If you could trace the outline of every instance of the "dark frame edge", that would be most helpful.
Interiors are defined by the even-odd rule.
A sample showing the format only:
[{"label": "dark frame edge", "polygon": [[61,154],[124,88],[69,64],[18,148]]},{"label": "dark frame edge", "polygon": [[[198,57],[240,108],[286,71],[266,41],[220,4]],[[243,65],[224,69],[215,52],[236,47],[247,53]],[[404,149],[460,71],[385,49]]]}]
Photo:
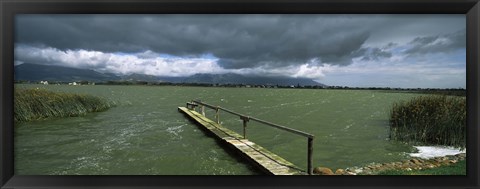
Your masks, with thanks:
[{"label": "dark frame edge", "polygon": [[477,114],[468,116],[467,125],[472,126],[478,126],[476,127],[468,127],[467,140],[469,137],[471,143],[467,143],[467,149],[477,149],[476,153],[468,153],[467,157],[467,174],[477,189],[479,186],[479,175],[478,170],[480,169],[478,159],[480,159],[479,142],[480,131],[478,127],[479,123],[479,111],[480,103],[479,99],[480,91],[479,85],[480,79],[479,75],[480,71],[479,61],[480,43],[480,2],[478,2],[466,13],[467,29],[467,62],[467,86],[471,87],[467,89],[467,105],[468,111]]},{"label": "dark frame edge", "polygon": [[5,51],[9,49],[7,45],[13,43],[12,31],[5,30],[4,28],[12,28],[8,21],[11,17],[5,7],[5,2],[2,0],[0,3],[0,10],[1,14],[0,23],[1,28],[0,35],[0,55],[1,59],[0,68],[1,79],[0,96],[0,138],[1,136],[0,145],[1,154],[0,159],[0,186],[5,185],[13,176],[13,155],[4,155],[13,152],[13,131],[11,127],[7,127],[7,125],[12,125],[12,119],[6,119],[13,116],[13,102],[10,100],[13,96],[12,90],[13,84],[13,65],[9,64],[9,59],[13,58],[13,52],[9,53]]},{"label": "dark frame edge", "polygon": [[[7,45],[12,44],[14,35],[11,31],[7,31],[2,28],[13,28],[13,24],[7,20],[13,19],[14,12],[5,8],[3,0],[0,0],[0,13],[1,11],[0,25],[2,29],[0,32],[1,51],[0,52],[1,61],[0,66],[1,85],[0,92],[0,124],[2,124],[0,128],[0,149],[2,154],[0,157],[0,188],[39,187],[56,187],[60,188],[71,187],[110,187],[119,185],[108,186],[115,183],[115,179],[109,176],[98,179],[99,177],[91,179],[97,184],[96,180],[102,180],[100,185],[91,185],[91,183],[82,183],[82,181],[89,181],[89,176],[78,179],[66,178],[74,183],[64,182],[54,185],[43,185],[44,181],[27,176],[13,176],[13,155],[4,156],[13,152],[13,128],[8,128],[4,125],[13,125],[12,119],[4,119],[13,116],[13,102],[10,101],[13,99],[13,49]],[[480,69],[478,56],[480,39],[480,4],[477,0],[475,5],[466,13],[467,21],[467,57],[467,86],[470,86],[467,91],[467,101],[475,106],[469,106],[468,111],[478,115],[480,103],[478,99],[480,92],[480,88],[471,86],[478,86]],[[468,174],[468,185],[462,186],[458,186],[458,188],[479,188],[478,174],[475,170],[479,169],[477,160],[480,156],[480,151],[475,153],[471,153],[467,156]],[[469,128],[468,137],[473,140],[469,148],[478,148],[480,132],[478,128]],[[151,182],[144,178],[140,179],[134,179],[133,185],[144,181],[143,187],[152,187],[148,184],[154,184],[159,182]],[[479,125],[478,116],[468,116],[468,125]],[[219,186],[202,186],[198,187],[179,185],[174,188],[214,188]],[[259,185],[254,188],[275,188],[277,187]],[[275,181],[269,177],[263,178],[269,182]],[[174,186],[165,185],[160,188],[170,188]],[[235,188],[252,188],[247,185],[243,187],[232,187]],[[209,181],[216,180],[211,178],[202,178]],[[21,181],[32,182],[26,185]],[[45,178],[47,182],[53,178]],[[323,188],[333,188],[328,185]],[[347,188],[339,186],[334,188]],[[372,188],[364,186],[359,188]],[[308,188],[306,187],[294,187],[297,188]],[[202,179],[195,179],[195,182]],[[227,178],[227,180],[236,180]],[[408,188],[406,187],[397,187],[400,188]],[[84,185],[76,185],[75,183]]]},{"label": "dark frame edge", "polygon": [[[286,13],[291,14],[307,14],[311,13],[336,14],[363,14],[367,13],[374,14],[400,14],[404,13],[413,14],[434,14],[438,13],[461,14],[465,14],[479,0],[300,0],[296,1],[292,0],[214,0],[140,0],[135,2],[130,0],[44,0],[37,1],[32,0],[4,0],[7,7],[15,8],[15,13],[29,13],[78,14],[117,14],[126,12],[138,14],[160,13],[171,14],[202,14],[206,13],[213,14],[282,14]],[[114,4],[115,8],[108,7]],[[132,7],[137,7],[133,11]]]}]

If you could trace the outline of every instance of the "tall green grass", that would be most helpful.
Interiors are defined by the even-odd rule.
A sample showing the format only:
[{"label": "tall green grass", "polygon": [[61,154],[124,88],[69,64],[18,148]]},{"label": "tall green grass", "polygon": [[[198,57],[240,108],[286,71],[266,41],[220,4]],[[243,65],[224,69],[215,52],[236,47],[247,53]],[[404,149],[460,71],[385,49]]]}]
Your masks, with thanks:
[{"label": "tall green grass", "polygon": [[423,96],[417,97],[409,101],[404,101],[394,104],[390,116],[390,127],[391,125],[390,136],[391,139],[419,144],[436,145],[443,145],[459,147],[465,147],[466,137],[466,97],[461,97],[432,95],[430,96]]},{"label": "tall green grass", "polygon": [[48,118],[53,117],[66,117],[83,115],[89,112],[94,112],[103,111],[114,105],[114,103],[98,97],[89,95],[79,94],[73,94],[49,91],[44,89],[15,89],[14,100],[14,121],[28,121]]}]

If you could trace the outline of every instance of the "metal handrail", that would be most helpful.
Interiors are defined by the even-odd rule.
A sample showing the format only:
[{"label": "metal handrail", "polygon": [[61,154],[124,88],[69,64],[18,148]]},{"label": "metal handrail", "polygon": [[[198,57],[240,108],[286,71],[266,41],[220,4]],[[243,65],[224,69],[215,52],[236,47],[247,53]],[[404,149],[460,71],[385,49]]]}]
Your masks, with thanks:
[{"label": "metal handrail", "polygon": [[219,116],[219,110],[222,110],[231,114],[239,116],[243,121],[243,130],[244,138],[246,138],[246,132],[247,122],[251,120],[279,129],[293,133],[308,138],[308,147],[307,152],[308,150],[307,159],[307,171],[309,175],[313,174],[312,158],[313,156],[313,145],[314,135],[298,130],[290,128],[263,120],[253,117],[241,114],[225,108],[218,106],[211,105],[200,101],[201,100],[192,100],[192,102],[187,102],[187,109],[190,105],[194,111],[196,107],[200,105],[202,115],[206,116],[205,115],[204,106],[216,110],[216,115],[217,123],[220,123]]}]

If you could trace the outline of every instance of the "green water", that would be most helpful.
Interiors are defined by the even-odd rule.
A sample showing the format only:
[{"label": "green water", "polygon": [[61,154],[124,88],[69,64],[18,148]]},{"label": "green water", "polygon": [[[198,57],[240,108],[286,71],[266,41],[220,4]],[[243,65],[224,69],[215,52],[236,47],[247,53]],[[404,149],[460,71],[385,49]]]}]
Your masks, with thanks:
[{"label": "green water", "polygon": [[[15,125],[15,154],[15,175],[210,175],[242,175],[261,174],[232,153],[227,151],[215,140],[207,135],[176,109],[180,106],[184,106],[187,101],[194,99],[201,99],[205,102],[275,123],[314,134],[314,166],[324,166],[333,169],[360,166],[374,162],[389,162],[402,160],[408,158],[407,153],[411,152],[411,146],[388,140],[388,115],[393,102],[410,99],[418,94],[407,93],[390,93],[378,91],[348,90],[313,90],[289,89],[233,88],[154,86],[95,86],[15,85],[24,88],[37,87],[57,91],[98,95],[117,102],[117,106],[104,112],[93,113],[80,117],[61,118],[23,123]],[[263,125],[250,122],[247,129],[247,137],[251,140],[306,170],[307,149],[307,139],[303,137]],[[220,116],[223,125],[239,133],[243,133],[242,120],[223,111]],[[214,111],[206,110],[207,117],[213,118]]]}]

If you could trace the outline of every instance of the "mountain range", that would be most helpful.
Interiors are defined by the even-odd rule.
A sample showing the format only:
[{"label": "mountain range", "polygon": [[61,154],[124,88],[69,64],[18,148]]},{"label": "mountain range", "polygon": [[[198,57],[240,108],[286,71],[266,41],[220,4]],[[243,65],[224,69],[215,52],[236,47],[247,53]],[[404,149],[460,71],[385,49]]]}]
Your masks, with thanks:
[{"label": "mountain range", "polygon": [[287,86],[291,85],[312,86],[326,86],[307,78],[293,78],[277,76],[272,77],[248,75],[243,75],[231,73],[221,74],[197,74],[185,77],[177,77],[157,76],[133,73],[129,75],[118,75],[111,73],[102,73],[92,70],[49,65],[44,65],[28,63],[26,63],[15,66],[14,72],[16,81],[53,81],[62,82],[85,81],[97,82],[114,81],[136,81],[159,82],[184,83],[197,83],[220,84],[239,84],[262,85],[280,85]]},{"label": "mountain range", "polygon": [[308,86],[306,85],[314,86],[319,85],[323,86],[323,85],[310,79],[304,78],[292,78],[276,76],[275,77],[259,76],[250,75],[248,76],[238,74],[230,73],[224,74],[197,74],[184,78],[182,82],[187,83],[209,83],[213,84],[217,83],[222,84],[240,84],[263,85],[282,85],[286,86],[295,85]]}]

